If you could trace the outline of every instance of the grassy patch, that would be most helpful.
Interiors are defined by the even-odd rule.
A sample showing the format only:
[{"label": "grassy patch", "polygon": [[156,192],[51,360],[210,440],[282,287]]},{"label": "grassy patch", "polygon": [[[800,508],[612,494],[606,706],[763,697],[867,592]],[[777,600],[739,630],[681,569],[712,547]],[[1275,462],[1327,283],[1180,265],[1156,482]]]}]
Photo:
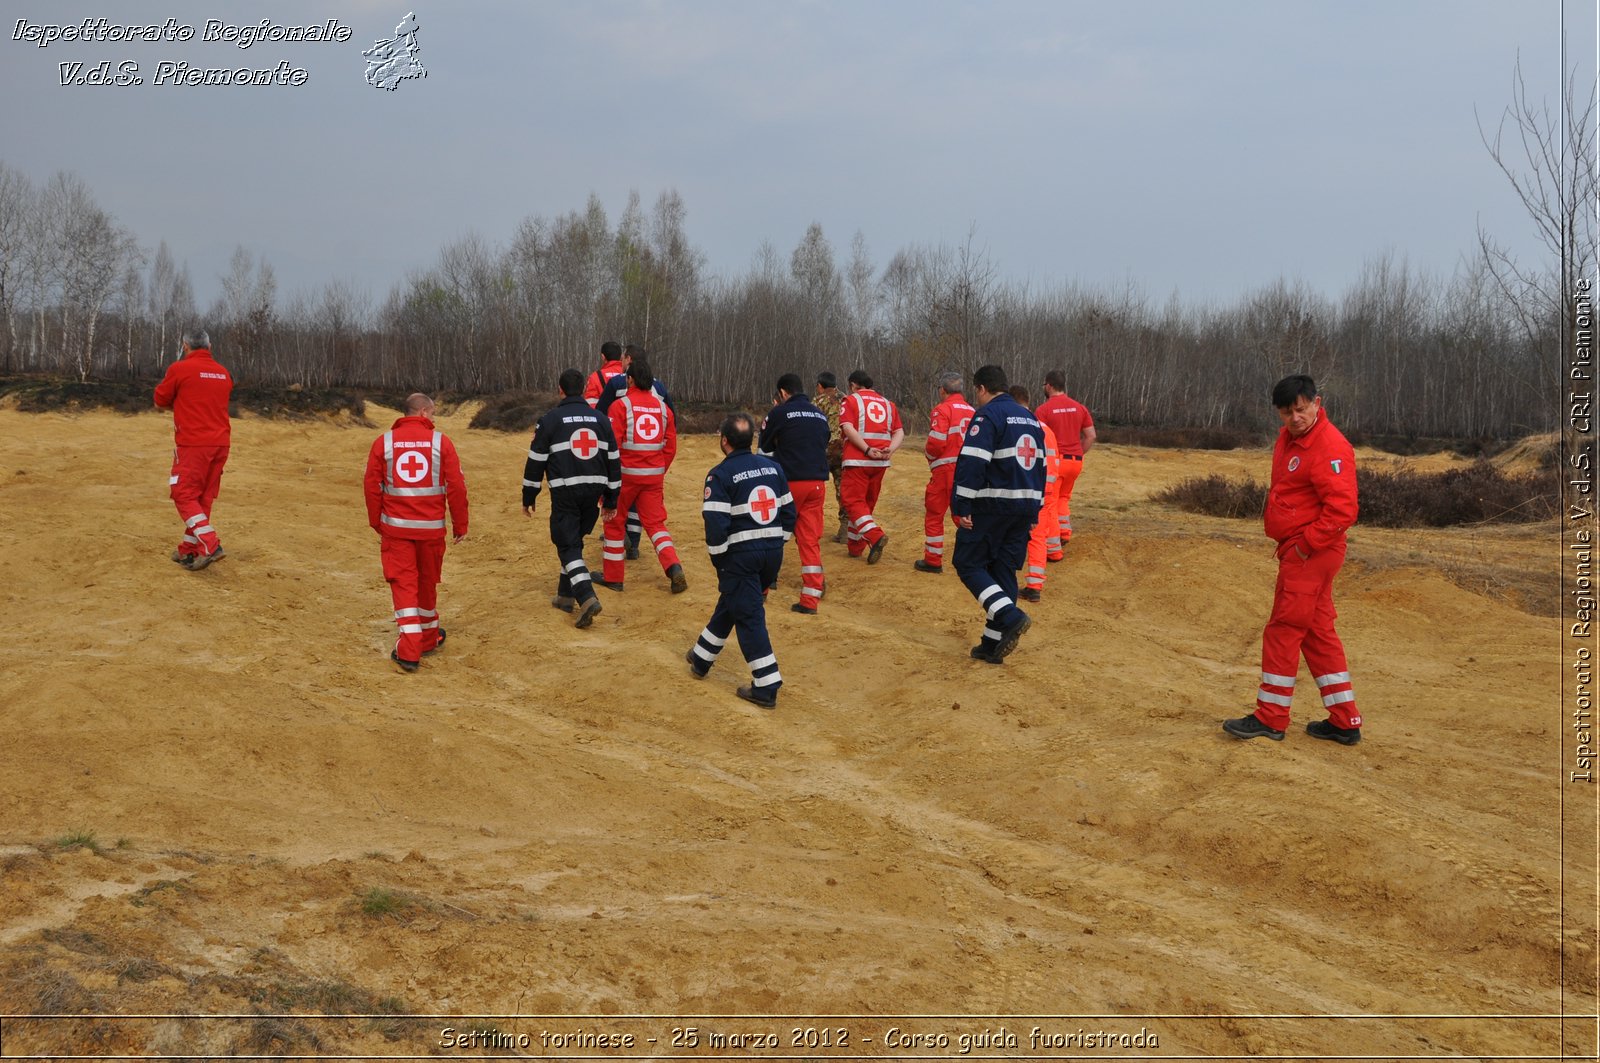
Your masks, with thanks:
[{"label": "grassy patch", "polygon": [[[1360,524],[1393,528],[1440,527],[1497,523],[1535,523],[1556,518],[1560,512],[1559,471],[1553,468],[1512,476],[1486,460],[1438,473],[1422,473],[1409,469],[1359,471]],[[1153,494],[1152,499],[1193,513],[1230,518],[1259,517],[1264,507],[1267,487],[1252,479],[1234,480],[1216,475],[1188,478]]]},{"label": "grassy patch", "polygon": [[404,892],[374,886],[363,895],[360,902],[360,908],[364,915],[375,918],[405,918],[424,906],[417,898]]},{"label": "grassy patch", "polygon": [[73,829],[55,840],[55,844],[58,849],[65,850],[82,848],[98,853],[103,852],[102,847],[93,831],[81,829]]}]

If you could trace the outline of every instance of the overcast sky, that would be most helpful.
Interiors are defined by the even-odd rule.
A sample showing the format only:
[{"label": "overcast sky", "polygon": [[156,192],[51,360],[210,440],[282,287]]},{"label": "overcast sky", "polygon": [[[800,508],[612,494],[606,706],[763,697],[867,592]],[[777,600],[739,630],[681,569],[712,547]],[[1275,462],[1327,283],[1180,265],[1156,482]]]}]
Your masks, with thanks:
[{"label": "overcast sky", "polygon": [[[284,294],[347,278],[381,298],[410,272],[432,265],[441,246],[471,231],[502,244],[523,217],[563,215],[598,193],[614,223],[635,188],[648,208],[662,189],[677,188],[688,206],[687,231],[716,274],[743,273],[764,240],[787,256],[812,221],[820,222],[842,261],[859,229],[880,269],[899,247],[975,240],[1005,276],[1039,285],[1138,285],[1156,298],[1225,301],[1284,276],[1336,295],[1385,250],[1445,277],[1476,247],[1478,225],[1531,254],[1533,230],[1479,140],[1477,116],[1492,127],[1507,104],[1518,53],[1532,95],[1558,98],[1560,0],[1321,0],[1205,3],[1152,0],[1014,0],[980,3],[717,0],[514,0],[141,3],[5,0],[0,60],[0,159],[37,182],[68,169],[152,251],[164,238],[208,304],[236,244],[271,261]],[[15,39],[19,24],[62,24],[101,16],[117,21],[194,26],[191,42],[50,43]],[[414,10],[425,77],[387,92],[366,84],[363,52]],[[304,85],[242,87],[155,85],[161,61],[223,67],[303,67]],[[301,25],[335,19],[352,33],[348,43],[203,43],[206,20]],[[137,63],[142,86],[61,86],[59,63]],[[1593,74],[1594,4],[1568,3],[1569,57]]]}]

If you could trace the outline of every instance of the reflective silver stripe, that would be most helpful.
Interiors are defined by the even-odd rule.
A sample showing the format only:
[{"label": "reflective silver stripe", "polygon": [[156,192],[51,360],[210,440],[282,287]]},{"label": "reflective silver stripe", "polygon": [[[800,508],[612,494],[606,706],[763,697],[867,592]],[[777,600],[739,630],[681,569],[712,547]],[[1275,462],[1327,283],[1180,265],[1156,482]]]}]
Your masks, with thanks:
[{"label": "reflective silver stripe", "polygon": [[1263,672],[1261,674],[1261,680],[1262,684],[1287,687],[1293,688],[1297,679],[1293,676],[1286,676]]},{"label": "reflective silver stripe", "polygon": [[944,552],[941,546],[925,546],[925,552],[934,556],[942,556]]},{"label": "reflective silver stripe", "polygon": [[396,618],[416,617],[420,616],[422,612],[419,608],[413,607],[399,609],[395,611]]},{"label": "reflective silver stripe", "polygon": [[1002,631],[986,626],[983,631],[982,637],[987,640],[997,640],[1001,638]]},{"label": "reflective silver stripe", "polygon": [[707,628],[702,631],[699,638],[711,645],[720,648],[726,644],[727,639],[717,637]]},{"label": "reflective silver stripe", "polygon": [[522,486],[526,488],[539,487],[541,482],[537,481],[531,481],[525,478],[522,481]]},{"label": "reflective silver stripe", "polygon": [[764,676],[752,676],[752,683],[756,686],[766,686],[775,685],[782,682],[782,678],[780,673],[775,671]]},{"label": "reflective silver stripe", "polygon": [[1292,706],[1292,698],[1286,695],[1282,695],[1267,691],[1263,688],[1258,690],[1257,700],[1263,703],[1287,707]]},{"label": "reflective silver stripe", "polygon": [[208,524],[204,524],[193,529],[195,535],[197,536],[209,533],[214,534],[214,529]]},{"label": "reflective silver stripe", "polygon": [[732,513],[732,508],[731,503],[707,500],[702,504],[702,512]]},{"label": "reflective silver stripe", "polygon": [[625,465],[622,468],[623,477],[634,476],[642,477],[647,476],[663,476],[667,470],[666,467],[629,467]]},{"label": "reflective silver stripe", "polygon": [[802,566],[801,570],[802,574],[822,574],[825,569],[821,566]]},{"label": "reflective silver stripe", "polygon": [[665,529],[651,536],[651,542],[654,544],[664,540],[670,541],[670,535]]},{"label": "reflective silver stripe", "polygon": [[398,631],[403,634],[420,634],[423,630],[423,625],[417,624],[398,625]]},{"label": "reflective silver stripe", "polygon": [[391,517],[387,514],[380,514],[380,522],[397,528],[416,529],[445,529],[446,523],[444,519],[433,521],[422,521]]},{"label": "reflective silver stripe", "polygon": [[1315,677],[1315,681],[1319,687],[1325,687],[1342,683],[1346,683],[1350,682],[1350,673],[1346,672],[1331,673]]},{"label": "reflective silver stripe", "polygon": [[928,440],[943,441],[948,437],[948,433],[941,431],[930,431],[927,436]]},{"label": "reflective silver stripe", "polygon": [[930,469],[937,468],[956,463],[957,457],[947,457],[935,460],[930,465]]},{"label": "reflective silver stripe", "polygon": [[[572,450],[571,440],[564,442],[559,442],[551,445],[550,452],[554,453]],[[604,440],[597,440],[595,444],[598,453],[606,453],[610,451],[610,445]]]},{"label": "reflective silver stripe", "polygon": [[622,450],[630,452],[658,452],[665,449],[665,443],[649,444],[639,444],[630,442],[621,444]]},{"label": "reflective silver stripe", "polygon": [[186,528],[193,528],[196,524],[205,523],[208,519],[207,515],[203,513],[199,513],[187,519],[185,522]]},{"label": "reflective silver stripe", "polygon": [[586,570],[581,572],[575,573],[569,576],[569,582],[574,585],[580,582],[587,582],[591,580],[591,574]]},{"label": "reflective silver stripe", "polygon": [[978,457],[987,460],[992,460],[994,455],[991,451],[977,447],[971,446],[964,446],[960,452],[960,456]]},{"label": "reflective silver stripe", "polygon": [[806,596],[819,598],[823,595],[820,589],[807,587],[803,587],[800,592],[802,596]]},{"label": "reflective silver stripe", "polygon": [[382,494],[399,497],[434,497],[446,494],[446,488],[442,486],[432,487],[402,488],[384,484],[382,488]]},{"label": "reflective silver stripe", "polygon": [[432,435],[431,457],[432,461],[432,486],[439,487],[442,483],[441,455],[442,445],[442,433],[434,431]]},{"label": "reflective silver stripe", "polygon": [[1322,700],[1325,707],[1331,707],[1337,704],[1352,702],[1356,699],[1352,690],[1345,690],[1347,691],[1338,692],[1331,695],[1324,696]]},{"label": "reflective silver stripe", "polygon": [[528,453],[528,459],[541,462],[547,462],[549,454],[540,452],[530,449]]},{"label": "reflective silver stripe", "polygon": [[583,559],[579,558],[564,566],[564,571],[570,572],[587,567]]},{"label": "reflective silver stripe", "polygon": [[603,473],[596,475],[591,475],[568,477],[562,477],[549,480],[549,486],[553,488],[582,485],[594,485],[609,486],[609,481]]},{"label": "reflective silver stripe", "polygon": [[887,460],[851,459],[842,462],[842,467],[880,467],[887,468],[891,466],[891,462]]},{"label": "reflective silver stripe", "polygon": [[724,545],[725,546],[737,543],[767,538],[783,538],[785,533],[780,527],[767,527],[736,532],[729,536]]},{"label": "reflective silver stripe", "polygon": [[[714,652],[709,652],[697,642],[693,648],[694,654],[703,660],[714,663],[718,654]],[[726,640],[717,640],[715,643],[719,650]],[[703,635],[702,638],[707,637]]]},{"label": "reflective silver stripe", "polygon": [[749,667],[753,670],[775,665],[777,662],[775,654],[769,654],[769,655],[747,662]]},{"label": "reflective silver stripe", "polygon": [[987,488],[976,489],[958,486],[955,492],[962,497],[969,498],[1030,499],[1041,503],[1044,495],[1041,491],[1029,489],[1015,489]]}]

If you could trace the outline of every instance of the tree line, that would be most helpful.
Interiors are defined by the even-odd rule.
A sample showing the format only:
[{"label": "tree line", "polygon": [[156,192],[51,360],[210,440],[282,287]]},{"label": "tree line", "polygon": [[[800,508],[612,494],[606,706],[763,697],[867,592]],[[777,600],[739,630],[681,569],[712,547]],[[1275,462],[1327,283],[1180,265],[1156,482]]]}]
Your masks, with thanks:
[{"label": "tree line", "polygon": [[905,246],[879,266],[859,232],[842,254],[816,223],[787,254],[764,242],[743,274],[714,276],[686,232],[687,206],[675,191],[662,192],[647,212],[636,192],[614,221],[594,195],[583,208],[554,218],[531,217],[498,240],[471,234],[442,247],[433,263],[398,282],[380,302],[347,280],[284,297],[270,264],[241,247],[234,254],[215,303],[201,315],[186,265],[177,264],[163,241],[153,255],[99,205],[81,180],[63,172],[38,187],[0,161],[0,372],[141,380],[163,373],[184,327],[202,321],[237,378],[251,383],[485,394],[520,390],[549,391],[562,367],[595,368],[601,340],[640,343],[677,397],[748,406],[768,399],[778,374],[868,369],[882,391],[916,414],[937,402],[937,376],[998,361],[1015,380],[1035,387],[1049,368],[1065,369],[1069,389],[1106,424],[1256,430],[1276,426],[1266,399],[1273,381],[1291,372],[1309,372],[1322,384],[1346,430],[1384,435],[1501,438],[1553,429],[1561,358],[1562,300],[1531,304],[1526,291],[1506,284],[1489,246],[1448,278],[1429,277],[1392,252],[1378,255],[1335,297],[1282,278],[1220,306],[1155,300],[1132,284],[1111,290],[1068,284],[1045,288],[1007,280],[973,233],[962,244]]}]

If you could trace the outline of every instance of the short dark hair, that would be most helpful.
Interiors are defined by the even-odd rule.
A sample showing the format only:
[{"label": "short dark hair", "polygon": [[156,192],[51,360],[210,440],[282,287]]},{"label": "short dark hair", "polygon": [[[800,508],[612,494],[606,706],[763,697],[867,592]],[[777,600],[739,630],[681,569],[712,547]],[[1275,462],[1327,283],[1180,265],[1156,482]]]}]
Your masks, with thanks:
[{"label": "short dark hair", "polygon": [[645,355],[647,352],[643,347],[637,344],[629,343],[623,349],[622,356],[632,359]]},{"label": "short dark hair", "polygon": [[1057,369],[1053,369],[1046,373],[1044,379],[1044,383],[1053,388],[1059,391],[1065,391],[1065,380],[1064,371]]},{"label": "short dark hair", "polygon": [[621,346],[615,341],[607,341],[601,344],[600,352],[603,358],[613,360],[619,359],[622,351]]},{"label": "short dark hair", "polygon": [[726,416],[719,429],[720,436],[727,441],[733,450],[741,452],[750,451],[754,437],[754,422],[749,414],[742,412],[733,412]]},{"label": "short dark hair", "polygon": [[583,374],[577,368],[567,368],[562,371],[558,380],[558,385],[563,395],[569,397],[577,396],[583,391],[585,379]]},{"label": "short dark hair", "polygon": [[832,389],[837,386],[837,379],[833,372],[824,370],[817,375],[816,382],[819,386],[826,388]]},{"label": "short dark hair", "polygon": [[998,365],[990,364],[978,369],[973,375],[974,386],[982,387],[991,394],[998,394],[1007,391],[1008,381],[1004,369]]},{"label": "short dark hair", "polygon": [[1272,393],[1272,402],[1275,408],[1286,409],[1294,406],[1297,399],[1302,397],[1308,400],[1316,399],[1318,393],[1313,378],[1304,374],[1286,376],[1274,386]]},{"label": "short dark hair", "polygon": [[777,389],[792,395],[800,394],[803,388],[802,378],[797,374],[790,372],[779,377],[775,385]]},{"label": "short dark hair", "polygon": [[628,377],[636,387],[645,390],[649,390],[654,382],[653,372],[647,357],[642,352],[634,357],[627,371]]},{"label": "short dark hair", "polygon": [[1019,384],[1009,386],[1009,395],[1025,407],[1030,401],[1030,394],[1028,389],[1025,385]]},{"label": "short dark hair", "polygon": [[869,389],[873,388],[873,378],[863,369],[857,369],[850,374],[847,381],[862,388]]}]

